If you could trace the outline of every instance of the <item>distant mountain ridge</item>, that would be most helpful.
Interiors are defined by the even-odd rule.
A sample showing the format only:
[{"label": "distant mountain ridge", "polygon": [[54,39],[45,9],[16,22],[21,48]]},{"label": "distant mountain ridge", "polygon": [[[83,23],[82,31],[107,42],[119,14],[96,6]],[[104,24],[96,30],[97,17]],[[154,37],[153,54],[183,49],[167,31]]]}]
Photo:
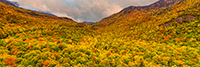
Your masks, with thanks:
[{"label": "distant mountain ridge", "polygon": [[152,4],[145,6],[130,6],[126,8],[125,8],[121,11],[119,12],[124,12],[125,13],[129,11],[130,10],[139,9],[137,10],[143,9],[150,10],[148,9],[153,9],[157,7],[159,8],[163,7],[167,7],[174,4],[175,3],[180,1],[182,0],[160,0]]},{"label": "distant mountain ridge", "polygon": [[182,1],[180,0],[160,0],[152,4],[145,6],[131,6],[124,9],[124,10],[132,8],[133,9],[142,9],[140,8],[145,9],[151,9],[157,7],[167,7],[177,2]]},{"label": "distant mountain ridge", "polygon": [[[112,17],[119,16],[117,17],[123,16],[127,14],[129,14],[135,10],[146,10],[147,11],[151,9],[159,9],[163,7],[167,7],[166,8],[170,6],[170,5],[174,5],[174,4],[185,0],[160,0],[152,4],[145,6],[130,6],[126,8],[125,8],[119,12],[110,16],[105,18],[98,22],[92,25],[97,26],[107,26],[103,23],[107,23],[106,22],[106,20],[110,19],[114,20],[117,19]],[[111,22],[110,22],[106,24],[110,25],[117,21],[118,20]]]},{"label": "distant mountain ridge", "polygon": [[152,4],[145,6],[130,6],[126,8],[125,8],[121,11],[119,12],[125,12],[123,13],[130,12],[132,10],[136,9],[140,10],[141,9],[147,9],[145,10],[153,9],[157,7],[158,8],[165,7],[169,7],[167,6],[173,5],[173,4],[178,2],[182,0],[160,0]]},{"label": "distant mountain ridge", "polygon": [[145,6],[130,6],[126,8],[125,8],[121,11],[119,12],[124,12],[124,15],[126,13],[130,13],[130,11],[137,9],[138,10],[143,9],[147,10],[152,9],[164,7],[169,7],[170,5],[174,5],[173,4],[178,2],[182,0],[160,0],[152,4]]}]

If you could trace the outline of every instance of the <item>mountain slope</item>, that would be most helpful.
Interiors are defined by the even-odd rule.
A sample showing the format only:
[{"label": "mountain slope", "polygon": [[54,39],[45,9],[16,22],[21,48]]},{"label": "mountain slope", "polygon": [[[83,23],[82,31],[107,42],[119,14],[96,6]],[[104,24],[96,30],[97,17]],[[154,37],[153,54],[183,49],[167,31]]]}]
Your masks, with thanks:
[{"label": "mountain slope", "polygon": [[99,22],[98,22],[95,24],[93,25],[109,25],[115,22],[116,21],[112,22],[108,22],[105,20],[110,19],[115,20],[114,16],[115,18],[116,16],[116,19],[120,20],[121,18],[124,19],[128,18],[128,20],[130,16],[130,18],[135,18],[133,16],[135,15],[129,16],[126,16],[132,14],[133,14],[138,11],[139,12],[143,13],[144,14],[145,14],[151,11],[158,12],[160,10],[166,9],[167,8],[171,5],[173,5],[180,1],[181,0],[160,0],[150,5],[146,6],[131,6],[124,9],[118,13],[115,14],[109,17],[107,17],[103,19]]},{"label": "mountain slope", "polygon": [[[90,26],[93,28],[99,30],[101,33],[108,32],[113,34],[107,37],[111,37],[116,36],[116,38],[121,39],[125,39],[129,40],[126,42],[128,42],[132,40],[146,41],[151,43],[148,44],[153,44],[150,42],[162,43],[164,45],[163,46],[170,45],[177,46],[178,51],[179,51],[178,47],[184,48],[186,47],[189,49],[191,47],[195,49],[199,50],[199,46],[200,40],[200,12],[200,1],[198,0],[183,0],[177,1],[179,0],[173,0],[170,4],[169,6],[156,6],[152,8],[150,4],[150,6],[140,7],[130,7],[126,8],[120,12],[115,14],[100,21]],[[193,63],[188,63],[188,61],[180,60],[182,62],[178,63],[181,66],[185,64],[193,64]],[[179,57],[185,58],[189,55],[186,50],[187,55],[186,53],[179,55]],[[171,0],[166,0],[167,3],[163,3],[163,4],[168,5],[168,1],[170,1]],[[164,64],[161,62],[159,62],[155,64]],[[198,63],[194,63],[195,66],[195,64],[200,64]],[[160,48],[162,52],[162,47]],[[180,20],[182,21],[180,23],[179,19]],[[171,64],[168,61],[169,65]],[[199,52],[196,53],[199,54]],[[176,63],[176,62],[177,61],[173,62]],[[191,18],[186,18],[189,17]]]},{"label": "mountain slope", "polygon": [[[51,26],[48,24],[55,24],[59,26],[68,26],[75,27],[80,25],[71,19],[67,18],[61,18],[53,16],[48,15],[33,11],[27,10],[26,10],[19,8],[11,6],[8,6],[0,2],[0,15],[1,19],[0,17],[1,26],[0,28],[2,29],[1,36],[0,38],[5,38],[15,33],[16,35],[16,32],[5,33],[5,30],[9,28],[8,27],[14,28],[15,29],[15,27],[23,28],[25,29],[19,32],[22,32],[30,30],[35,29],[36,29],[35,27],[39,28],[45,26]],[[4,34],[3,36],[2,34],[3,32]],[[19,29],[16,29],[17,30],[19,31]]]},{"label": "mountain slope", "polygon": [[[67,48],[71,47],[66,45],[69,44],[78,44],[79,41],[82,40],[83,36],[91,36],[94,34],[89,34],[93,32],[93,31],[83,27],[86,25],[77,23],[76,22],[66,17],[57,17],[44,14],[33,11],[23,9],[4,4],[0,2],[0,67],[11,66],[11,67],[22,66],[40,66],[38,67],[45,66],[51,66],[53,65],[52,64],[45,62],[49,59],[50,55],[42,58],[42,54],[44,57],[48,51],[45,50],[54,49],[56,50],[50,51],[50,53],[57,54],[58,51],[63,50],[69,50],[64,48],[69,47]],[[42,53],[40,53],[40,60],[39,57],[39,53],[37,56],[32,54],[36,54],[33,52],[38,50],[39,49],[43,49],[38,51]],[[49,61],[53,63],[55,62],[51,61]],[[53,64],[54,67],[56,65],[54,64]],[[59,60],[55,60],[56,62]],[[62,62],[59,63],[63,64]]]},{"label": "mountain slope", "polygon": [[[20,8],[19,7],[19,4],[16,2],[12,2],[5,0],[0,0],[0,2],[5,3],[3,4],[10,5],[16,7]],[[57,16],[48,12],[37,11],[37,12],[49,15],[53,16]]]},{"label": "mountain slope", "polygon": [[1,2],[5,4],[17,7],[16,5],[6,0],[0,0],[0,2]]},{"label": "mountain slope", "polygon": [[[195,17],[197,22],[196,24],[198,25],[199,13],[199,1],[197,0],[171,0],[166,0],[164,1],[168,3],[163,3],[164,0],[160,1],[159,1],[149,6],[139,7],[133,8],[129,8],[131,7],[126,8],[120,12],[102,20],[100,22],[93,24],[93,28],[96,28],[102,31],[111,31],[119,33],[127,31],[126,32],[126,34],[118,34],[122,36],[126,35],[124,36],[138,35],[133,37],[137,39],[151,40],[153,40],[156,38],[160,39],[164,39],[163,35],[159,35],[163,33],[165,35],[170,33],[171,32],[178,32],[178,30],[176,31],[172,31],[172,29],[176,29],[178,27],[180,28],[177,23],[185,24],[185,25],[189,24],[190,25],[192,23],[184,23],[186,22],[190,22],[195,20]],[[158,3],[166,5],[169,5],[169,6],[167,7],[162,5],[160,6],[150,7],[153,5]],[[162,26],[169,26],[167,25],[171,25],[174,27],[166,28]],[[166,38],[172,39],[175,37],[168,37]],[[194,29],[198,31],[198,28],[196,28]],[[145,35],[151,35],[149,36],[143,36]],[[161,31],[162,31],[162,33],[158,33]],[[197,33],[196,36],[199,36]],[[178,34],[176,35],[180,35],[180,36],[182,35]],[[173,2],[175,4],[172,4]],[[174,41],[172,40],[171,40],[172,42]],[[189,17],[191,18],[186,18]],[[194,26],[197,27],[199,26]],[[148,32],[150,31],[151,33]],[[199,40],[198,37],[197,39]],[[164,42],[166,41],[161,41]],[[178,20],[180,21],[177,21]],[[173,24],[175,25],[172,25]],[[130,32],[131,31],[133,32]]]}]

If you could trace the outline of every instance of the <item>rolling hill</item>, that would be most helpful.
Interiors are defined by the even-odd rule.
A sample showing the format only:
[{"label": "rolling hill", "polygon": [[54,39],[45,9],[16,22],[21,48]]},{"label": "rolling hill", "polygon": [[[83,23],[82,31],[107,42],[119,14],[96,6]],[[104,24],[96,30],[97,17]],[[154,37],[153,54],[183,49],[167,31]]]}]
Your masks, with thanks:
[{"label": "rolling hill", "polygon": [[23,9],[7,5],[0,3],[0,67],[10,66],[13,67],[68,67],[73,66],[82,67],[80,66],[86,67],[90,66],[91,67],[173,67],[171,66],[178,67],[199,67],[200,65],[200,11],[200,0],[160,0],[148,6],[131,6],[124,9],[118,13],[114,14],[111,16],[103,19],[99,22],[89,25],[82,23],[77,23],[71,19],[63,17],[63,18],[48,15],[33,11]]}]

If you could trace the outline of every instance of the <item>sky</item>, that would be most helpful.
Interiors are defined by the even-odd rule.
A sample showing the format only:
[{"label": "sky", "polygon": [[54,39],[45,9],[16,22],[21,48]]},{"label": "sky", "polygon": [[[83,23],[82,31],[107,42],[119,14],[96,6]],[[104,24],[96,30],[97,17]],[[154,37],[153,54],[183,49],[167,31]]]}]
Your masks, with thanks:
[{"label": "sky", "polygon": [[19,5],[19,7],[32,10],[45,12],[49,12],[59,17],[67,17],[72,19],[78,22],[82,22],[84,21],[91,22],[95,22],[99,21],[104,18],[109,16],[120,11],[124,8],[131,6],[144,6],[149,5],[159,0],[7,0],[13,2],[17,2]]}]

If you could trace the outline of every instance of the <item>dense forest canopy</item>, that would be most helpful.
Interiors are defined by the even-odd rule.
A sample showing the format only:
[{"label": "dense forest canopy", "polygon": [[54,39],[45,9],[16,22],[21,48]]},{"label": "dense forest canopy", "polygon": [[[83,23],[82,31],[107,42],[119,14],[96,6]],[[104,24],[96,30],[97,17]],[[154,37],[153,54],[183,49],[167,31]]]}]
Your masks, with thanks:
[{"label": "dense forest canopy", "polygon": [[93,24],[87,23],[78,23],[74,21],[69,18],[65,18],[57,17],[15,7],[11,5],[7,5],[3,3],[0,3],[0,67],[10,66],[13,67],[55,67],[83,66],[100,67],[98,66],[109,67],[124,67],[133,66],[140,67],[138,66],[147,67],[152,66],[165,67],[178,66],[189,67],[187,66],[200,67],[200,5],[200,0],[159,0],[159,1],[148,6],[132,6],[128,7],[117,13],[105,18],[98,22]]}]

